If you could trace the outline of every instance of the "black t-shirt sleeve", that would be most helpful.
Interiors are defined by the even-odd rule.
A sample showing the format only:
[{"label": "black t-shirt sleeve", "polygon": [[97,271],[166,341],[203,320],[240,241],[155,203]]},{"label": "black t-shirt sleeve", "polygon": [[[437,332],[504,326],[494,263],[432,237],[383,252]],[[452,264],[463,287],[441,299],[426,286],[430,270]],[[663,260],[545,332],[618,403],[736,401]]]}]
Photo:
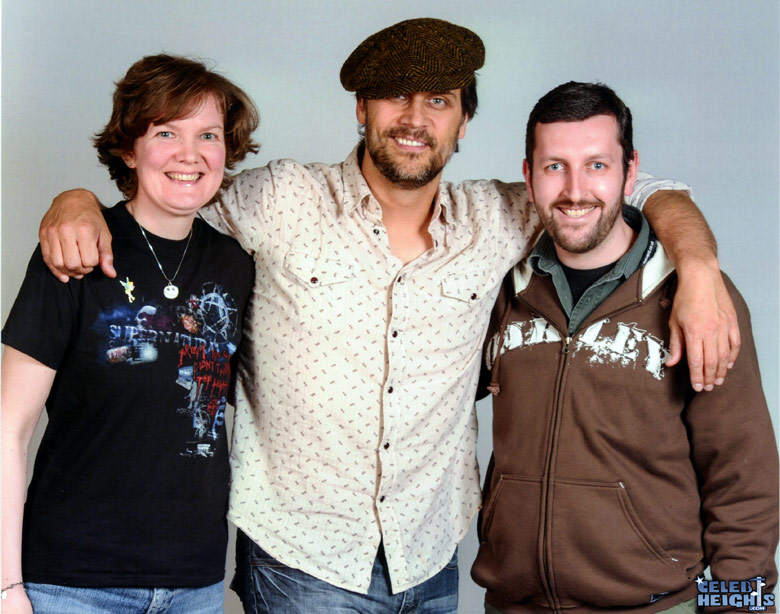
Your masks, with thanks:
[{"label": "black t-shirt sleeve", "polygon": [[21,287],[2,332],[2,343],[15,349],[35,359],[54,370],[58,369],[75,334],[77,323],[77,300],[80,280],[73,279],[67,283],[60,282],[49,270],[43,260],[39,245],[32,255]]}]

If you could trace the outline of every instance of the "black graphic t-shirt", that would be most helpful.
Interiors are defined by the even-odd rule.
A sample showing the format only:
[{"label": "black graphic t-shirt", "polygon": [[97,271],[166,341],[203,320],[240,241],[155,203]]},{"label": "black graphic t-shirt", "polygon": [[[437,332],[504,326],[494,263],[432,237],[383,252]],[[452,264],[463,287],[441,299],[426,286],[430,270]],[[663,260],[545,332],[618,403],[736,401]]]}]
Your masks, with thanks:
[{"label": "black graphic t-shirt", "polygon": [[214,583],[223,579],[227,538],[226,515],[229,473],[224,415],[233,373],[234,354],[241,338],[241,319],[253,282],[252,260],[233,239],[221,235],[196,218],[191,241],[182,262],[186,241],[171,241],[146,233],[168,277],[183,262],[174,282],[180,291],[175,299],[164,298],[163,289],[167,284],[135,221],[122,203],[104,212],[112,235],[118,277],[112,280],[98,271],[63,285],[44,266],[39,247],[31,259],[23,285],[3,331],[2,342],[58,370],[47,405],[49,421],[37,455],[25,508],[23,535],[23,573],[26,581],[81,586],[136,586],[195,587]]}]

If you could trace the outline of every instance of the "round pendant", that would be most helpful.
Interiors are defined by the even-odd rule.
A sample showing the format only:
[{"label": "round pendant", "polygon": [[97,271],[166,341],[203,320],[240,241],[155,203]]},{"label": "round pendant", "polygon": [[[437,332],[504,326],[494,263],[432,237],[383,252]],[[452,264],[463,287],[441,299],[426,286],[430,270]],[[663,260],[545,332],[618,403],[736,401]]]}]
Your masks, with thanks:
[{"label": "round pendant", "polygon": [[178,287],[172,284],[169,284],[165,286],[163,293],[167,299],[174,299],[178,297],[179,291]]}]

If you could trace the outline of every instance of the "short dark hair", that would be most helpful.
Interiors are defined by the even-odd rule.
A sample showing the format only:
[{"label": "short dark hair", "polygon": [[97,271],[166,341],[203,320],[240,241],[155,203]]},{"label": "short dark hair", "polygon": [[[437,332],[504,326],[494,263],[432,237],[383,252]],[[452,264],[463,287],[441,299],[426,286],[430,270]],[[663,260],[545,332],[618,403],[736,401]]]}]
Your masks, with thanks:
[{"label": "short dark hair", "polygon": [[[251,152],[256,153],[260,147],[252,139],[252,134],[259,124],[259,114],[253,102],[243,90],[221,75],[210,70],[202,62],[178,56],[161,54],[145,57],[133,64],[122,79],[116,83],[111,117],[107,125],[92,139],[101,163],[108,167],[110,175],[126,198],[134,198],[138,188],[136,171],[125,164],[123,156],[133,151],[135,140],[145,134],[151,124],[159,124],[186,117],[195,112],[207,96],[214,96],[224,118],[226,152],[225,169],[231,170]],[[226,172],[221,188],[227,187],[232,179]]]},{"label": "short dark hair", "polygon": [[535,146],[535,128],[538,123],[570,122],[582,121],[597,115],[609,115],[615,117],[618,125],[618,138],[623,150],[623,160],[624,174],[628,170],[634,149],[631,111],[612,89],[601,83],[586,83],[572,81],[558,86],[540,98],[529,115],[526,131],[526,149],[525,156],[531,169],[533,165],[533,153]]},{"label": "short dark hair", "polygon": [[477,77],[475,76],[469,84],[461,89],[461,104],[463,113],[469,121],[475,116],[478,104],[477,87]]}]

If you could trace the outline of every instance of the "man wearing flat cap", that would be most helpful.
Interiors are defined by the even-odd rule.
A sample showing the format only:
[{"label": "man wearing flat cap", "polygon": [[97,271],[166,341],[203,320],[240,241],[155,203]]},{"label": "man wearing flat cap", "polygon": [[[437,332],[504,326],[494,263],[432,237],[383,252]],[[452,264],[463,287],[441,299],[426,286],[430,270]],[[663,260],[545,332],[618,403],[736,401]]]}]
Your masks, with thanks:
[{"label": "man wearing flat cap", "polygon": [[[454,185],[440,181],[442,172],[477,108],[475,71],[484,63],[484,46],[473,31],[436,19],[412,19],[379,31],[358,46],[342,67],[342,85],[357,94],[357,116],[364,138],[341,164],[330,165],[280,160],[240,174],[216,206],[203,213],[210,223],[235,237],[256,260],[256,285],[248,315],[238,386],[232,460],[230,518],[238,527],[236,588],[247,612],[301,613],[378,612],[456,613],[458,577],[456,551],[480,505],[474,401],[482,342],[502,277],[532,246],[542,227],[522,183],[476,181]],[[730,332],[736,344],[738,334],[711,314],[734,312],[720,278],[709,232],[687,195],[674,191],[650,195],[675,183],[645,179],[630,198],[633,205],[641,205],[679,266],[690,271],[678,294],[686,330],[718,330],[721,350]],[[45,251],[60,218],[94,211],[94,237],[107,238],[93,197],[78,191],[59,196],[41,233]],[[694,371],[698,386],[708,386],[725,375],[728,347],[718,361],[717,339],[689,337],[688,353],[718,366]],[[84,256],[84,266],[100,263],[109,275],[113,273],[105,247]],[[49,260],[60,275],[65,273],[62,258],[50,253]],[[79,249],[66,241],[60,246],[69,261]],[[668,229],[685,227],[685,246]]]}]

